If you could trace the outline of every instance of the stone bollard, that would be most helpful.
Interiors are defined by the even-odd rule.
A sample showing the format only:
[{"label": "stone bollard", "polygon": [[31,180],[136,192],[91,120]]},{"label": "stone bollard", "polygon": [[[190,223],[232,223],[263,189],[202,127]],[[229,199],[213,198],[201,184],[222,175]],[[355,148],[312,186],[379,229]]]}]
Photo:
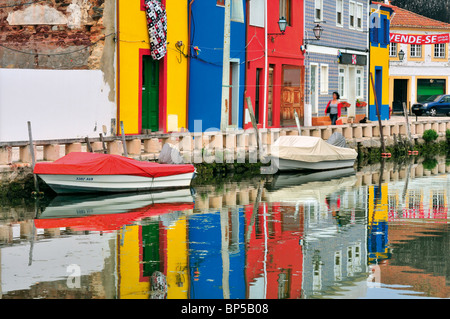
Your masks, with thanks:
[{"label": "stone bollard", "polygon": [[60,158],[60,145],[58,144],[51,144],[49,145],[45,145],[43,151],[43,157],[44,161],[54,161]]},{"label": "stone bollard", "polygon": [[362,126],[362,131],[363,137],[372,138],[373,136],[373,126],[369,124],[367,124]]},{"label": "stone bollard", "polygon": [[158,138],[150,138],[152,139],[148,139],[144,140],[144,152],[147,153],[158,153],[160,152],[162,148],[162,144]]},{"label": "stone bollard", "polygon": [[141,153],[141,139],[136,139],[138,138],[126,141],[127,151],[128,154],[131,155],[140,155]]},{"label": "stone bollard", "polygon": [[323,128],[321,131],[321,137],[323,140],[327,140],[331,137],[332,133],[332,129],[328,127],[327,128]]},{"label": "stone bollard", "polygon": [[362,138],[363,136],[363,128],[361,126],[357,125],[356,124],[353,128],[353,138],[358,139]]},{"label": "stone bollard", "polygon": [[[25,146],[21,146],[19,149],[19,154],[20,162],[25,163],[32,163],[32,159],[28,144]],[[36,155],[36,146],[34,146],[34,152]]]},{"label": "stone bollard", "polygon": [[102,142],[98,141],[94,142],[90,142],[91,147],[93,152],[98,153],[103,150],[103,146]]},{"label": "stone bollard", "polygon": [[310,136],[317,137],[321,137],[321,130],[318,128],[312,130],[312,135]]},{"label": "stone bollard", "polygon": [[12,147],[8,146],[3,146],[5,147],[0,147],[0,165],[6,165],[12,163]]},{"label": "stone bollard", "polygon": [[122,155],[123,153],[123,147],[122,142],[118,140],[114,140],[107,143],[107,148],[108,154],[118,155]]},{"label": "stone bollard", "polygon": [[353,137],[353,128],[350,126],[347,126],[343,127],[343,136],[347,139],[352,139]]},{"label": "stone bollard", "polygon": [[78,143],[75,143],[65,144],[65,153],[66,155],[72,152],[81,152],[82,150],[82,144],[77,142]]}]

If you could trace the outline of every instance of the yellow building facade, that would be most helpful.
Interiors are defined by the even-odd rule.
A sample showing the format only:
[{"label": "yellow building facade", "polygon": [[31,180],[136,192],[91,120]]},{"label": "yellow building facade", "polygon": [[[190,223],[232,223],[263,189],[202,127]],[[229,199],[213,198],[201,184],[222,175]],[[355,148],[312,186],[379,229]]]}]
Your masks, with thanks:
[{"label": "yellow building facade", "polygon": [[369,77],[369,101],[368,116],[369,120],[374,121],[378,120],[377,103],[381,119],[385,120],[390,118],[389,99],[389,47],[390,21],[392,12],[391,8],[387,7],[382,4],[371,5],[369,33],[370,66]]},{"label": "yellow building facade", "polygon": [[117,133],[121,133],[119,122],[123,121],[125,134],[144,134],[150,131],[160,131],[165,132],[180,131],[186,128],[187,82],[187,63],[188,41],[187,2],[162,1],[167,17],[167,52],[164,58],[157,61],[151,59],[146,14],[144,7],[144,0],[118,0],[117,9],[117,110]]}]

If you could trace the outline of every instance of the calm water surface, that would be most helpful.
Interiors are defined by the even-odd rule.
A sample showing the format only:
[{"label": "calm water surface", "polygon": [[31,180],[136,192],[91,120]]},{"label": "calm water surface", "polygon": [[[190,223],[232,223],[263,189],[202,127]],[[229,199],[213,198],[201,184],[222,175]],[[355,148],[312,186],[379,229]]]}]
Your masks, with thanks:
[{"label": "calm water surface", "polygon": [[59,196],[44,205],[5,207],[0,211],[0,297],[4,299],[17,298],[116,298],[238,299],[387,298],[448,298],[450,294],[450,240],[448,206],[450,179],[449,168],[444,162],[429,170],[421,164],[376,166],[358,171],[347,170],[305,175],[277,175],[266,180],[257,179],[226,183],[219,186],[200,186],[192,190],[181,190],[156,194],[145,193],[96,197],[84,196]]}]

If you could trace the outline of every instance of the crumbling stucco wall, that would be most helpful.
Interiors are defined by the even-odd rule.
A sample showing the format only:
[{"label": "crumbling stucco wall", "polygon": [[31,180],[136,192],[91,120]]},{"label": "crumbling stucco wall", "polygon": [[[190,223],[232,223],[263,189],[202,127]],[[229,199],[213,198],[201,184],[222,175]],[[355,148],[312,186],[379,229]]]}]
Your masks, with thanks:
[{"label": "crumbling stucco wall", "polygon": [[[114,38],[115,26],[114,22],[115,8],[115,0],[58,0],[32,1],[0,0],[0,68],[52,69],[109,69],[114,66]],[[17,5],[18,2],[27,3],[22,5]]]}]

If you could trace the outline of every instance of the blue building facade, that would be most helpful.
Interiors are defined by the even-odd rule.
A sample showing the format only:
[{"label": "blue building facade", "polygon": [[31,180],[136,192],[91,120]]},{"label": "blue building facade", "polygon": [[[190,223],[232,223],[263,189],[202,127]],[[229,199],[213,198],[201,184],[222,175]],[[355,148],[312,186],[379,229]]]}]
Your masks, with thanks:
[{"label": "blue building facade", "polygon": [[[305,125],[327,125],[332,124],[325,112],[326,105],[332,98],[333,91],[340,93],[340,102],[346,102],[350,105],[342,111],[343,118],[347,117],[348,121],[358,121],[365,117],[368,101],[368,64],[369,60],[368,47],[368,20],[369,0],[305,0],[305,43],[303,47],[305,54]],[[318,25],[324,29],[319,41],[314,37],[313,28]]]},{"label": "blue building facade", "polygon": [[[223,0],[197,0],[191,5],[190,40],[189,102],[188,109],[188,129],[192,132],[220,130],[222,90],[224,22],[225,9]],[[229,127],[242,128],[242,123],[245,85],[246,29],[246,0],[230,0],[231,4],[230,83],[230,108]]]}]

